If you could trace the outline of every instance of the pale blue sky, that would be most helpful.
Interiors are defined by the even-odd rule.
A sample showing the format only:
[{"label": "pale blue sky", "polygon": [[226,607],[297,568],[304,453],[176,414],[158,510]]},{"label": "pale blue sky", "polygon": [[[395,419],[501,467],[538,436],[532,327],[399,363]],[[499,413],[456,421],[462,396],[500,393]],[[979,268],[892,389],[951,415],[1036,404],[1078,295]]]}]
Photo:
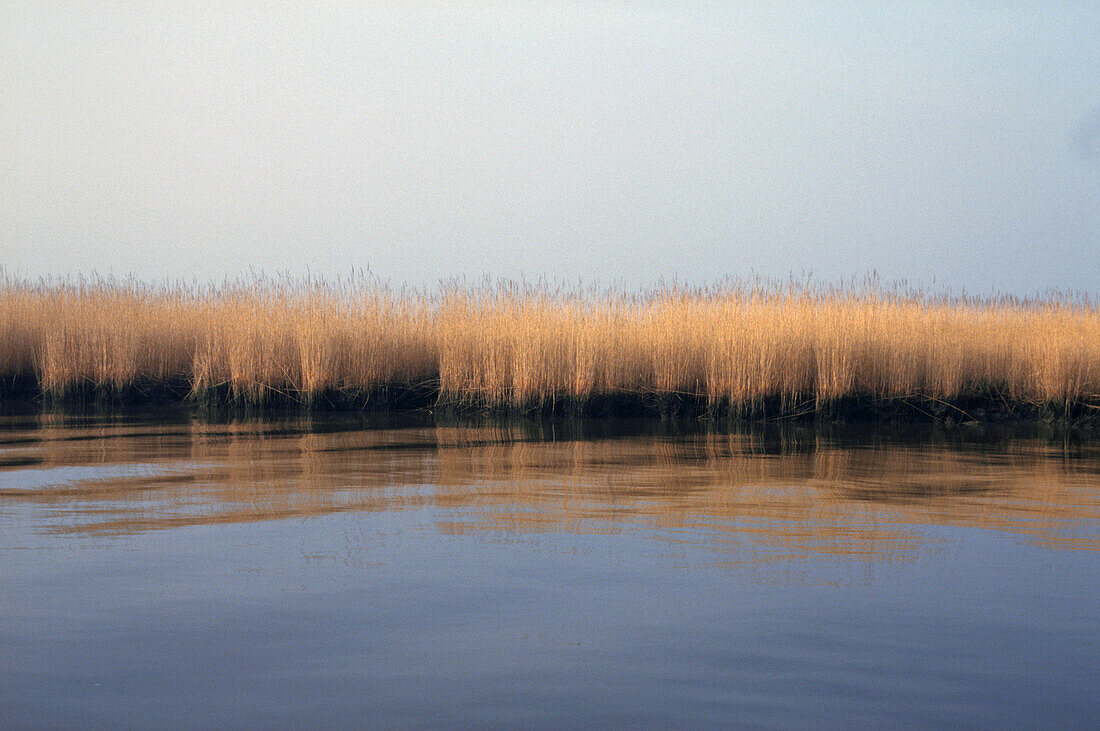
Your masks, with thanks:
[{"label": "pale blue sky", "polygon": [[812,273],[819,279],[841,279],[877,269],[882,276],[979,291],[1100,290],[1100,4],[820,3],[488,3],[349,5],[281,3],[241,9],[240,4],[49,4],[0,3],[0,265],[26,276],[86,273],[212,279],[251,270],[332,275],[363,267],[396,282],[428,284],[447,276],[538,276],[641,284],[662,277],[703,283],[729,275]]}]

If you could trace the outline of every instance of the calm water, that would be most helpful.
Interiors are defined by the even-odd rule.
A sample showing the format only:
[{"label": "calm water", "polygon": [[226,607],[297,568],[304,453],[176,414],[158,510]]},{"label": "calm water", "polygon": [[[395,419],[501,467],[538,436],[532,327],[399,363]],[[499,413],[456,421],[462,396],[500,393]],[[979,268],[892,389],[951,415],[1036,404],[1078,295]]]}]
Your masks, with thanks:
[{"label": "calm water", "polygon": [[727,725],[805,727],[897,724],[999,726],[1093,725],[1100,710],[1100,443],[1047,434],[774,430],[729,434],[630,423],[388,424],[333,418],[215,422],[187,418],[79,418],[48,414],[0,419],[0,726],[286,726],[305,722],[344,725]]}]

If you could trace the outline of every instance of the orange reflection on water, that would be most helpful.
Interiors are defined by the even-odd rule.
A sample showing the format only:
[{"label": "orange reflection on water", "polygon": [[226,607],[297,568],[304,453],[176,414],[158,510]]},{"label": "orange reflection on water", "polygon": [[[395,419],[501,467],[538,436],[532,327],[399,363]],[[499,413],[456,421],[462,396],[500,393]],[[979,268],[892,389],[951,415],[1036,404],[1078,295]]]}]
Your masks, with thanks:
[{"label": "orange reflection on water", "polygon": [[432,526],[445,533],[650,531],[666,540],[683,540],[721,550],[750,546],[776,558],[822,553],[886,557],[906,555],[927,540],[921,526],[944,525],[1009,531],[1036,542],[1074,549],[1100,549],[1100,447],[1050,439],[950,439],[942,434],[914,442],[863,436],[857,439],[805,429],[754,433],[671,433],[652,426],[623,434],[587,434],[573,426],[520,423],[487,426],[425,425],[395,429],[370,429],[338,420],[219,423],[196,420],[162,424],[86,422],[41,416],[0,423],[0,521],[15,506],[29,507],[43,530],[64,533],[124,534],[182,526],[311,517],[346,511],[388,511],[433,508]]}]

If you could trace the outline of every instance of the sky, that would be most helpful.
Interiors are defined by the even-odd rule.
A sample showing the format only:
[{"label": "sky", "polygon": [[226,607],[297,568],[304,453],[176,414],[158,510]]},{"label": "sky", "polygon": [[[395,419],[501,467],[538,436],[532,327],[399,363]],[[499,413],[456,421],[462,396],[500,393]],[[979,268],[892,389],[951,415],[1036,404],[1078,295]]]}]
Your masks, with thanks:
[{"label": "sky", "polygon": [[0,2],[0,267],[22,277],[90,274],[212,281],[254,272],[335,277],[366,271],[397,284],[431,287],[442,278],[519,277],[643,286],[660,279],[703,284],[729,277],[848,279],[871,274],[951,291],[1027,293],[1051,288],[1100,293],[1100,3],[555,3],[63,3]]}]

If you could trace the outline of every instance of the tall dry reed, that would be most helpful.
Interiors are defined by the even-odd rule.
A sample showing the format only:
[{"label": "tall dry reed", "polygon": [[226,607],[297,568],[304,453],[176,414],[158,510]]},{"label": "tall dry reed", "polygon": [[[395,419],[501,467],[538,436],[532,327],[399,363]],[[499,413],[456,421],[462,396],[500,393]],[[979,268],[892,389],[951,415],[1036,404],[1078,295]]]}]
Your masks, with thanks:
[{"label": "tall dry reed", "polygon": [[726,285],[709,288],[663,287],[643,294],[609,290],[555,290],[544,285],[445,286],[437,293],[399,291],[364,280],[331,284],[260,279],[217,286],[151,285],[117,280],[26,281],[8,277],[0,279],[0,377],[33,376],[43,391],[59,395],[78,388],[120,389],[142,383],[183,383],[194,396],[221,389],[243,400],[260,401],[277,392],[304,401],[326,392],[418,387],[438,392],[444,400],[523,407],[609,395],[682,394],[740,408],[778,397],[791,409],[852,395],[886,398],[916,396],[946,400],[989,393],[1021,402],[1100,403],[1100,309],[1092,299],[1054,294],[1034,299],[943,297],[867,283],[850,287]]}]

